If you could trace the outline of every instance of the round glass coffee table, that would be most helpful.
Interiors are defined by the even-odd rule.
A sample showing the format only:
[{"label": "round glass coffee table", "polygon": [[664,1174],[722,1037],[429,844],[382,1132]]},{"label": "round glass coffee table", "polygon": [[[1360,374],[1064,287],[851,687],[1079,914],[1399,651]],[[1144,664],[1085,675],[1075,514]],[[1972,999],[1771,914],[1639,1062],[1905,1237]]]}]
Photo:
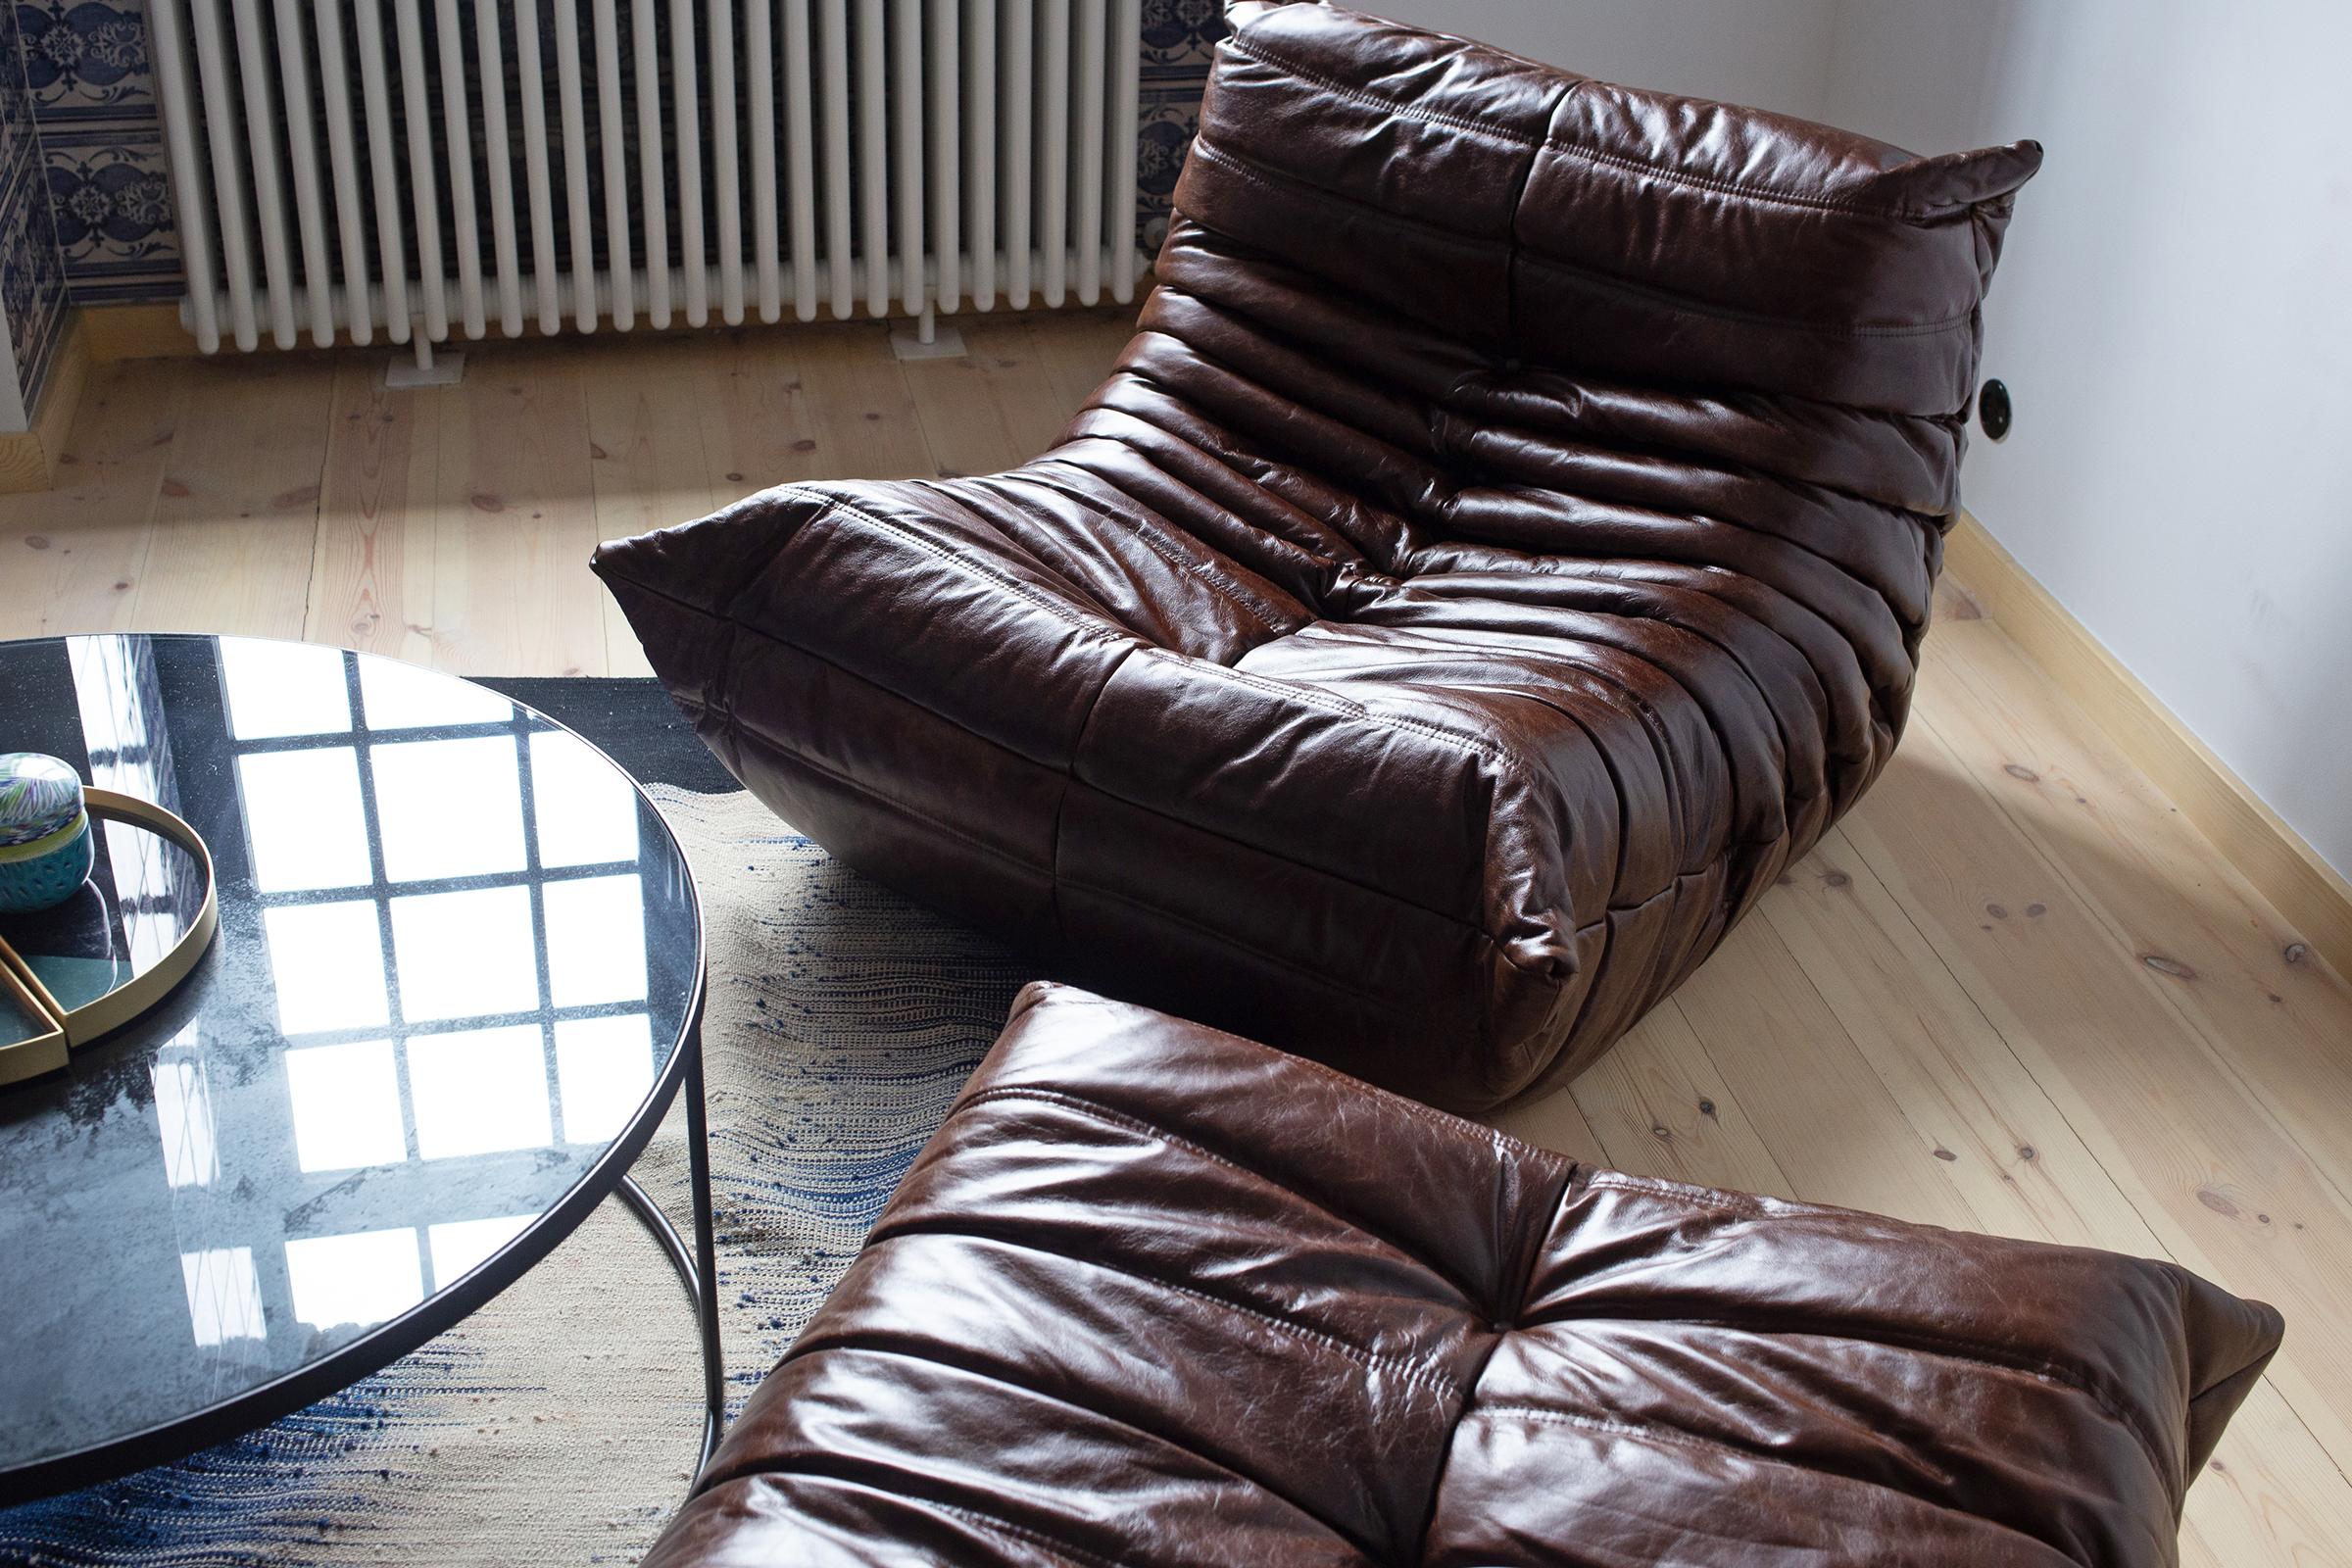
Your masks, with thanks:
[{"label": "round glass coffee table", "polygon": [[[615,764],[569,731],[483,687],[384,659],[297,644],[228,638],[111,635],[0,643],[0,748],[59,755],[94,784],[170,808],[202,834],[216,860],[220,931],[189,979],[152,1013],[74,1053],[67,1068],[0,1091],[0,1503],[26,1501],[181,1456],[272,1421],[375,1371],[473,1311],[538,1262],[606,1197],[619,1195],[655,1231],[695,1299],[704,1362],[705,1458],[715,1441],[722,1399],[698,1025],[705,992],[701,919],[686,858],[654,806]],[[100,863],[77,899],[56,912],[0,916],[0,932],[68,1006],[159,959],[195,915],[202,869],[171,842],[120,822],[100,824]],[[626,1173],[682,1087],[686,1088],[694,1252]],[[0,1043],[21,1025],[0,1002]]]}]

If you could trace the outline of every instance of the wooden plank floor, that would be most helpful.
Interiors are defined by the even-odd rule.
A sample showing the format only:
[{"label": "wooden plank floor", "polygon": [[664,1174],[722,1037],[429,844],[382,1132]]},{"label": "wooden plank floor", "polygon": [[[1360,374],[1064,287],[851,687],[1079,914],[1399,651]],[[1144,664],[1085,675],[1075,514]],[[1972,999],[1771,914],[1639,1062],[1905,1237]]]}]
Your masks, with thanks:
[{"label": "wooden plank floor", "polygon": [[[1883,781],[1683,990],[1571,1089],[1500,1118],[1515,1132],[1622,1168],[1856,1206],[1927,1221],[2170,1257],[2286,1312],[2288,1345],[2190,1494],[2183,1558],[2217,1566],[2352,1561],[2352,992],[1955,586],[1944,591],[1910,734]],[[55,493],[0,498],[0,637],[114,629],[237,630],[375,650],[465,673],[632,674],[646,665],[585,564],[595,541],[693,516],[765,484],[796,477],[992,471],[1045,446],[1125,339],[1125,323],[1105,316],[965,318],[968,359],[897,364],[874,325],[547,343],[479,350],[454,390],[385,393],[379,352],[114,364],[96,371]]]}]

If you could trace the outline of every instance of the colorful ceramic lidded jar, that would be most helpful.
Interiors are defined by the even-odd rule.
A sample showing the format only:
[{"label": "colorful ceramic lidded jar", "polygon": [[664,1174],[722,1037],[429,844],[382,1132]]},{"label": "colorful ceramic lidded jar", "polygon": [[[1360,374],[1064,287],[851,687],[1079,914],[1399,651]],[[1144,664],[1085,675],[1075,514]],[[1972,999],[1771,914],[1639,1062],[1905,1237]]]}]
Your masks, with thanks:
[{"label": "colorful ceramic lidded jar", "polygon": [[0,753],[0,911],[12,912],[43,909],[62,903],[79,889],[94,865],[94,846],[80,779],[71,766],[56,758],[36,753]]}]

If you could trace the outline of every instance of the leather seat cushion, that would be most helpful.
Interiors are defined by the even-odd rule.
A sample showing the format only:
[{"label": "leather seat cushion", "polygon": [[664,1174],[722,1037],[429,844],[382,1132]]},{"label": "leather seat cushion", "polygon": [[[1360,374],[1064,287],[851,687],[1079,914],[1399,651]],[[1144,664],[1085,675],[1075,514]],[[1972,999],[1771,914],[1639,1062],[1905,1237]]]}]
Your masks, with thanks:
[{"label": "leather seat cushion", "polygon": [[1952,1232],[1586,1167],[1248,1041],[1066,988],[1034,985],[830,1299],[750,1403],[648,1564],[662,1568],[763,1564],[1570,1564],[1592,1568],[2170,1563],[2184,1490],[2279,1341],[2279,1318],[2167,1263]]}]

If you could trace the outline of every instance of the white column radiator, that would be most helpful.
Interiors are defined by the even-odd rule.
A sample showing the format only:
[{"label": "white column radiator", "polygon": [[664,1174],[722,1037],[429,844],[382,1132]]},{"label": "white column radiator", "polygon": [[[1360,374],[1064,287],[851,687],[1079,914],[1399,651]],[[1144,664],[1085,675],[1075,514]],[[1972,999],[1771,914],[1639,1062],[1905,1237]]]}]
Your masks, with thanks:
[{"label": "white column radiator", "polygon": [[1129,300],[1140,269],[1135,229],[1141,0],[150,0],[152,39],[189,286],[181,317],[204,350],[334,341],[428,339],[671,323],[904,314]]}]

